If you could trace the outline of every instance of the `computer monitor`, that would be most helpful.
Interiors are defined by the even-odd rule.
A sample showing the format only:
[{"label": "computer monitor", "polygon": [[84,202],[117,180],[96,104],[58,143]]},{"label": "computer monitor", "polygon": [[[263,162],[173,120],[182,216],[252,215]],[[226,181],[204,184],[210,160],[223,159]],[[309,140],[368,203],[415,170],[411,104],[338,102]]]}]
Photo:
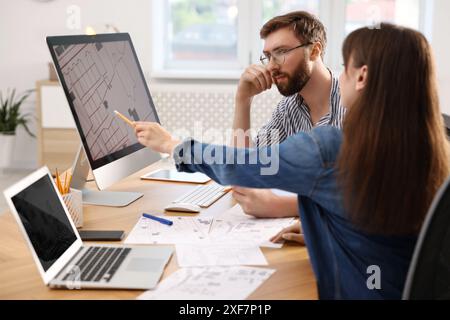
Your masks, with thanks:
[{"label": "computer monitor", "polygon": [[[59,78],[75,121],[85,154],[99,190],[103,190],[122,179],[160,160],[161,156],[138,143],[133,129],[114,114],[116,110],[134,121],[160,122],[129,34],[124,33],[87,36],[67,36],[47,37],[47,43]],[[91,199],[91,204],[118,206],[125,206],[143,195],[138,193],[96,194],[102,198],[98,203]],[[91,198],[94,194],[90,193]]]}]

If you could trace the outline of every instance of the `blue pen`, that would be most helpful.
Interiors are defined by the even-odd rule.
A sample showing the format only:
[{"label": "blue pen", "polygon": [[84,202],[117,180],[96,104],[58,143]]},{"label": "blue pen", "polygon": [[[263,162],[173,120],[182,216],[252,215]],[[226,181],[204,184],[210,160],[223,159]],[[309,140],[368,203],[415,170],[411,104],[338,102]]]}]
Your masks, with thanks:
[{"label": "blue pen", "polygon": [[143,216],[146,218],[151,219],[166,225],[171,226],[173,225],[173,222],[169,220],[163,219],[165,218],[161,218],[148,214],[144,213]]}]

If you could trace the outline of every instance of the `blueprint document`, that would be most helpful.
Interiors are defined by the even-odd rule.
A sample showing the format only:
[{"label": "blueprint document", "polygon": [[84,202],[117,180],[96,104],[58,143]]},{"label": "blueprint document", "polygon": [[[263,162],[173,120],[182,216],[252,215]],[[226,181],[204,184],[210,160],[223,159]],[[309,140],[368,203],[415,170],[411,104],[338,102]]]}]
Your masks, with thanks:
[{"label": "blueprint document", "polygon": [[155,290],[148,291],[138,297],[141,300],[244,300],[273,274],[276,270],[250,267],[208,267],[206,268],[184,268],[177,271],[166,279],[161,282]]},{"label": "blueprint document", "polygon": [[125,241],[125,244],[166,244],[189,243],[196,243],[203,242],[208,238],[208,234],[213,218],[209,217],[202,218],[200,217],[171,217],[166,219],[173,221],[173,225],[169,226],[153,220],[141,217]]},{"label": "blueprint document", "polygon": [[282,230],[295,222],[295,218],[269,219],[258,219],[252,216],[246,215],[243,211],[240,205],[237,205],[223,213],[214,219],[211,229],[211,238],[218,243],[238,243],[255,244],[261,247],[277,248],[281,248],[284,244],[274,244],[270,242],[270,239]]},{"label": "blueprint document", "polygon": [[212,244],[239,246],[255,247],[255,246],[275,248],[281,248],[282,244],[271,244],[269,239],[294,222],[294,218],[278,219],[258,219],[244,214],[240,206],[237,205],[217,217],[174,217],[169,219],[175,223],[170,227],[149,219],[141,218],[130,233],[125,242],[127,244]]}]

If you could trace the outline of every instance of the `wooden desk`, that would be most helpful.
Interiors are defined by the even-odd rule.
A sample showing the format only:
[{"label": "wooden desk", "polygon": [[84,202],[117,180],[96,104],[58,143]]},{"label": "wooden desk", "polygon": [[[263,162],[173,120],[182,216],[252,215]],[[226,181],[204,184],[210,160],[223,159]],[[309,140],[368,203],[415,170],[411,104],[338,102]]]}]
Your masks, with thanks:
[{"label": "wooden desk", "polygon": [[[109,290],[52,290],[44,285],[27,246],[13,216],[9,212],[0,217],[0,299],[134,299],[144,291]],[[145,193],[144,197],[126,208],[113,208],[84,206],[84,229],[123,230],[129,233],[143,212],[164,213],[163,207],[174,199],[194,188],[194,185],[163,182],[155,182],[141,181],[138,176],[161,167],[161,164],[156,164],[119,183],[109,190],[114,191],[135,191]],[[255,300],[282,300],[317,299],[316,283],[306,249],[299,246],[287,245],[282,250],[268,249],[262,249],[269,263],[269,267],[276,269],[274,275],[252,294],[248,299]],[[203,211],[202,215],[213,215],[225,211],[234,205],[231,195],[227,195],[208,209]],[[174,254],[163,276],[165,278],[177,270],[176,254]]]}]

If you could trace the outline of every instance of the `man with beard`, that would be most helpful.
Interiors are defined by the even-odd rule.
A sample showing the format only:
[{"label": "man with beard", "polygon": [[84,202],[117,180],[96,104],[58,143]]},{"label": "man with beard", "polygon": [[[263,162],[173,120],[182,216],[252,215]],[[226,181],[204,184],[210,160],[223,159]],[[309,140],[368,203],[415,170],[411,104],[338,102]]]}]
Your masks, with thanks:
[{"label": "man with beard", "polygon": [[[260,65],[253,65],[247,68],[241,77],[236,96],[235,115],[233,127],[234,131],[234,146],[244,148],[255,146],[260,147],[280,143],[292,135],[302,132],[308,132],[318,126],[333,126],[341,128],[346,109],[341,106],[338,79],[324,64],[323,59],[327,42],[326,32],[322,23],[314,16],[306,12],[298,11],[274,18],[265,24],[261,30],[260,34],[265,43]],[[247,214],[262,218],[297,217],[299,208],[297,197],[277,194],[269,190],[259,190],[239,188],[234,188],[233,196]],[[251,127],[250,116],[252,100],[257,95],[271,88],[275,84],[279,91],[284,97],[275,110],[269,123],[262,128],[253,142],[249,132]],[[298,226],[292,234],[298,240]]]}]

